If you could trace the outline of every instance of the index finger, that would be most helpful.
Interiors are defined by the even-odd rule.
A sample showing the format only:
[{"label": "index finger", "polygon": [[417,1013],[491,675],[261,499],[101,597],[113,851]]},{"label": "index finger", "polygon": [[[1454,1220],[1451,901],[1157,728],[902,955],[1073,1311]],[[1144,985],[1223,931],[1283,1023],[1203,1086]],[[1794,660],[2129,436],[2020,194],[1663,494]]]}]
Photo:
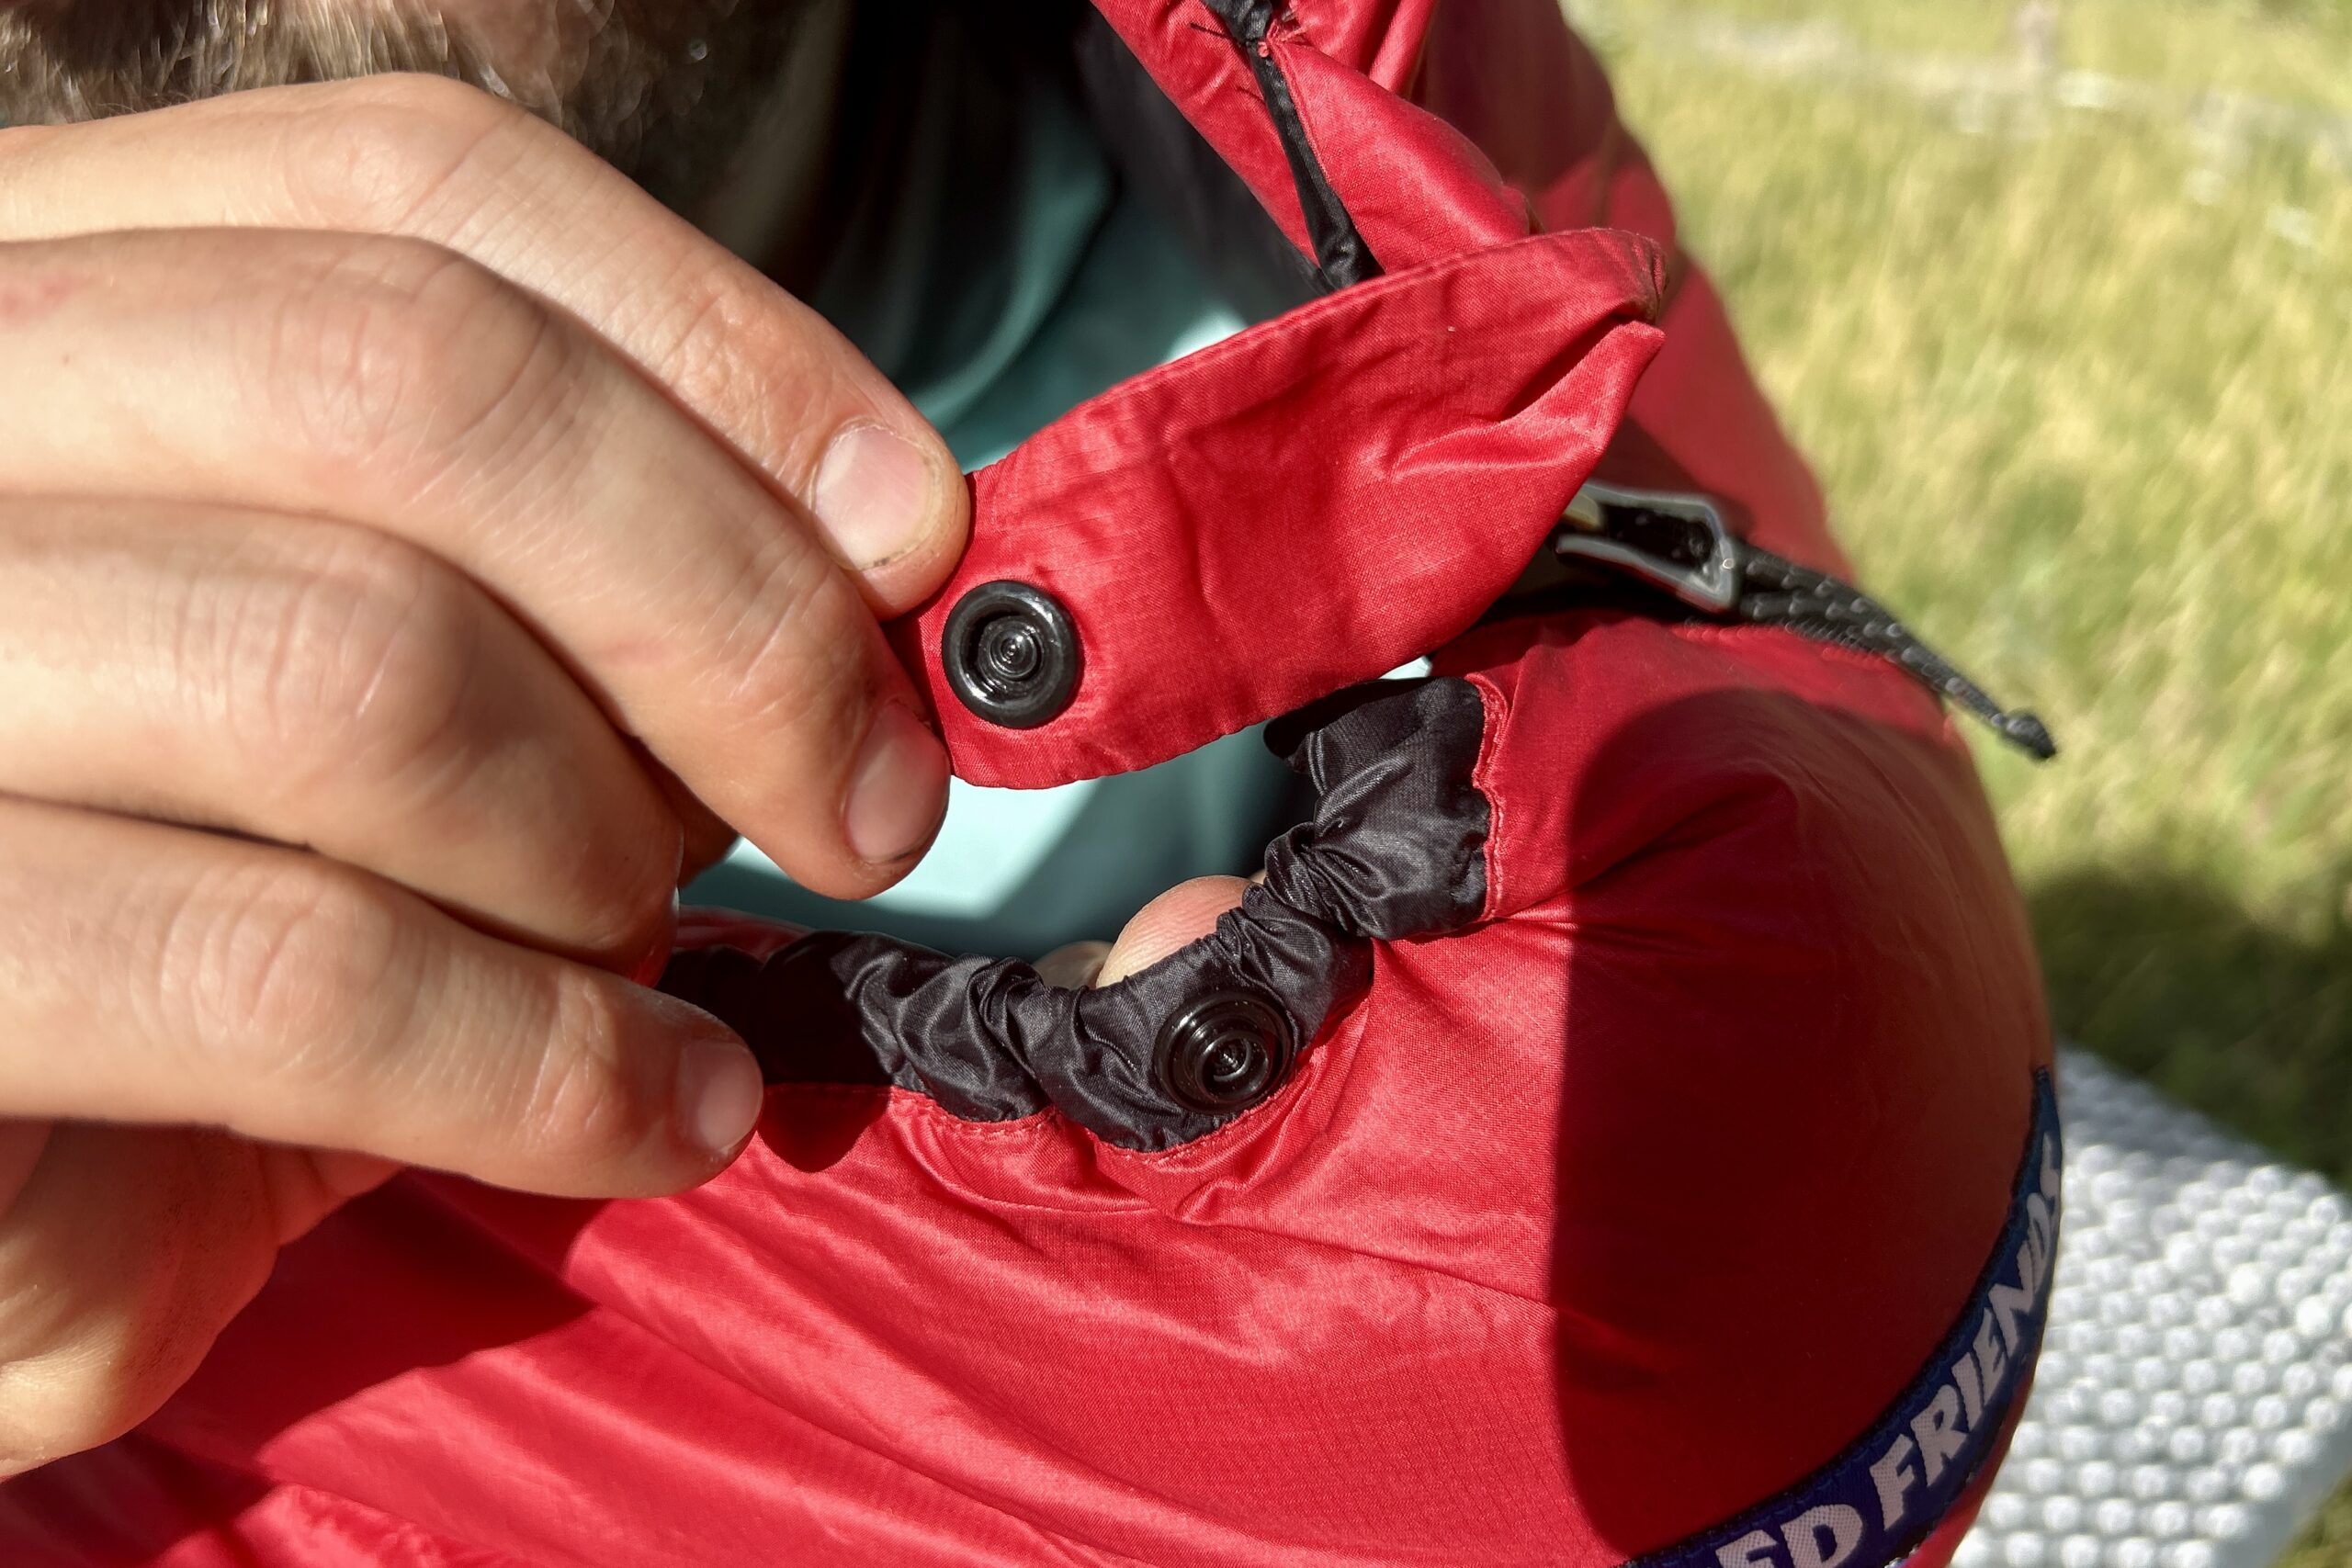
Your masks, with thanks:
[{"label": "index finger", "polygon": [[245,92],[74,127],[0,129],[0,241],[53,238],[123,229],[254,227],[379,233],[424,240],[450,249],[562,309],[634,363],[731,448],[824,540],[880,614],[902,614],[944,583],[962,553],[968,526],[967,493],[951,453],[909,401],[822,318],[555,129],[478,90],[435,76],[394,76]]},{"label": "index finger", "polygon": [[371,236],[211,230],[101,235],[0,248],[0,350],[24,391],[0,440],[0,486],[25,493],[198,502],[344,519],[409,539],[488,588],[559,657],[610,716],[801,882],[839,897],[871,894],[899,876],[934,831],[945,802],[946,758],[868,607],[833,560],[740,462],[591,333],[474,264],[435,246]]}]

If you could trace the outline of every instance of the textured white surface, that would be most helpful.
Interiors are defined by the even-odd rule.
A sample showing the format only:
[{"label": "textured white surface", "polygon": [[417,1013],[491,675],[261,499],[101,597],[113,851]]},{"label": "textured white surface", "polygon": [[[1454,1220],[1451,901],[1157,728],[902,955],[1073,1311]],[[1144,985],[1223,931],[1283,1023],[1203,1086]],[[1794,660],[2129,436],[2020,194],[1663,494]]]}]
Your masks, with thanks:
[{"label": "textured white surface", "polygon": [[2000,1478],[1956,1560],[1961,1568],[2253,1568],[2268,1563],[2352,1464],[2352,1201],[2319,1176],[2287,1166],[2086,1055],[2064,1055],[2059,1083],[2066,1143],[2065,1210],[2050,1326],[2032,1397]]}]

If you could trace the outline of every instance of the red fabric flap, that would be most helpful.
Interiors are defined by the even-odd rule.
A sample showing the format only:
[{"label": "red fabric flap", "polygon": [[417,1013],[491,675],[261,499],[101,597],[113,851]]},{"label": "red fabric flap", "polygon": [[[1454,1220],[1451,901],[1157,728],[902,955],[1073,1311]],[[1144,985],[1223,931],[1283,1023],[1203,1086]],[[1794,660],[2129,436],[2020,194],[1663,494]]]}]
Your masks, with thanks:
[{"label": "red fabric flap", "polygon": [[1526,197],[1508,186],[1487,155],[1458,130],[1295,39],[1279,37],[1272,42],[1323,171],[1382,267],[1396,271],[1456,251],[1507,243],[1537,228]]},{"label": "red fabric flap", "polygon": [[[1509,186],[1475,141],[1396,93],[1416,72],[1434,0],[1328,0],[1324,5],[1295,6],[1279,21],[1266,44],[1282,68],[1323,171],[1385,269],[1398,270],[1443,254],[1517,239],[1533,229],[1526,199]],[[1200,0],[1098,0],[1098,6],[1165,92],[1249,186],[1294,245],[1312,255],[1294,178],[1257,84],[1238,46]],[[1554,7],[1552,28],[1565,39],[1566,25]],[[1554,0],[1519,0],[1530,7],[1550,7]]]},{"label": "red fabric flap", "polygon": [[1227,164],[1241,176],[1292,243],[1311,257],[1313,251],[1283,150],[1250,66],[1216,16],[1197,0],[1095,0],[1096,6],[1165,93]]},{"label": "red fabric flap", "polygon": [[[1292,0],[1285,15],[1316,47],[1340,64],[1362,72],[1386,90],[1406,94],[1419,67],[1421,52],[1437,12],[1448,0]],[[1491,8],[1498,0],[1480,0],[1481,8]],[[1534,5],[1552,5],[1554,0],[1531,0]],[[1530,0],[1502,0],[1509,5],[1525,4]],[[1462,9],[1457,0],[1449,8]]]},{"label": "red fabric flap", "polygon": [[[1431,650],[1469,626],[1522,570],[1598,459],[1658,344],[1659,256],[1648,243],[1614,231],[1587,231],[1521,241],[1391,275],[1306,306],[1091,400],[974,478],[974,538],[955,577],[930,603],[889,629],[903,659],[928,686],[956,773],[976,784],[1035,788],[1149,766]],[[967,590],[1003,578],[1032,584],[1059,600],[1078,628],[1084,665],[1072,703],[1052,721],[1028,730],[1001,729],[967,711],[945,682],[940,646],[946,616]]]}]

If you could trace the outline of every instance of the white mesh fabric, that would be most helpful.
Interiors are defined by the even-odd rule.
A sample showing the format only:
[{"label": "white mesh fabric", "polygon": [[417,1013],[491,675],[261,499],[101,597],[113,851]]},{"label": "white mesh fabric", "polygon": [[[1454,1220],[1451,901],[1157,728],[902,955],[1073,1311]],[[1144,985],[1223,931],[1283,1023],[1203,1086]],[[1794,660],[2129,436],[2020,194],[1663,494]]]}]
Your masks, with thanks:
[{"label": "white mesh fabric", "polygon": [[2063,1054],[2059,1083],[2065,1143],[2065,1212],[2049,1329],[2033,1393],[2006,1467],[1956,1560],[1961,1568],[2254,1568],[2270,1562],[2352,1464],[2352,1201],[2319,1176],[2284,1164],[2083,1053]]}]

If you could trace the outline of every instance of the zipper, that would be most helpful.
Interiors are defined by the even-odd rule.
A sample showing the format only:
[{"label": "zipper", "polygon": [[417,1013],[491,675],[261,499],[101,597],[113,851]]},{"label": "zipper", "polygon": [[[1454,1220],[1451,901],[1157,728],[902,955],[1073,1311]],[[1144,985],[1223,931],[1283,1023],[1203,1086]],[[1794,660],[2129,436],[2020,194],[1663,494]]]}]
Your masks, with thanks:
[{"label": "zipper", "polygon": [[1317,276],[1328,292],[1382,276],[1381,267],[1325,173],[1312,147],[1286,77],[1272,49],[1272,34],[1279,8],[1276,0],[1203,0],[1249,63],[1288,164],[1313,251]]},{"label": "zipper", "polygon": [[1595,483],[1578,491],[1549,543],[1562,560],[1591,563],[1646,581],[1712,618],[1774,627],[1888,662],[1936,695],[1964,709],[2006,740],[2041,761],[2052,758],[2058,750],[2044,722],[2030,711],[2007,709],[1905,626],[1893,612],[1851,584],[1743,541],[1729,530],[1715,502],[1702,495],[1634,490]]}]

